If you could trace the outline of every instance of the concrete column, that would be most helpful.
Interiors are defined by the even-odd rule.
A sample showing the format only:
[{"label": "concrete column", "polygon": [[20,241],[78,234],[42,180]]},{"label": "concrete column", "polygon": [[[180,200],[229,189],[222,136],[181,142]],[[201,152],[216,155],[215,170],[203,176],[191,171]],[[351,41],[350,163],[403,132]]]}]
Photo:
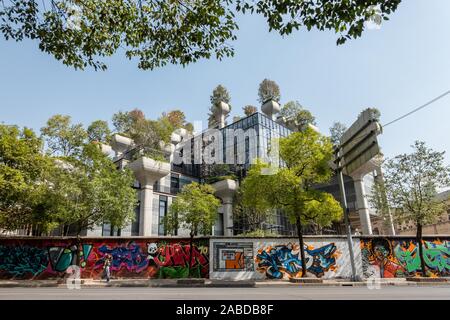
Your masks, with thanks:
[{"label": "concrete column", "polygon": [[218,181],[212,185],[216,191],[215,193],[217,197],[221,198],[223,205],[222,204],[223,212],[223,222],[224,236],[233,236],[233,196],[237,189],[237,182],[228,178],[227,180]]},{"label": "concrete column", "polygon": [[137,179],[141,183],[140,198],[139,229],[139,236],[153,236],[152,232],[153,218],[152,206],[153,202],[153,186],[156,181],[169,174],[170,174],[170,164],[165,162],[156,161],[150,158],[142,157],[129,164],[129,168],[133,171]]},{"label": "concrete column", "polygon": [[146,185],[141,187],[140,196],[140,205],[139,228],[139,236],[151,236],[152,230],[153,216],[152,212],[153,196],[153,185]]},{"label": "concrete column", "polygon": [[364,188],[363,175],[358,175],[357,177],[353,176],[354,183],[357,202],[357,207],[361,225],[362,227],[362,231],[363,235],[372,235],[372,228],[369,211],[369,207]]},{"label": "concrete column", "polygon": [[223,220],[224,236],[233,236],[233,198],[231,197],[224,197],[222,198],[223,204]]}]

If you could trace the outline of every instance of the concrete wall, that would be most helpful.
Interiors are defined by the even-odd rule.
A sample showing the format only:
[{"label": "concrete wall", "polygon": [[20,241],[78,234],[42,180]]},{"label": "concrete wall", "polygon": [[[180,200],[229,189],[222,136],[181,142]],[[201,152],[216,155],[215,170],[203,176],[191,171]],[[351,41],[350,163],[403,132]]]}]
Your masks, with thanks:
[{"label": "concrete wall", "polygon": [[[99,279],[102,275],[104,257],[107,253],[112,255],[113,259],[111,269],[113,277],[128,278],[183,278],[188,276],[187,262],[189,261],[189,242],[187,238],[138,238],[107,237],[103,238],[81,238],[79,244],[76,238],[0,238],[0,279],[43,279],[58,278],[64,276],[69,267],[76,264],[77,251],[80,255],[81,278]],[[203,238],[195,240],[191,265],[191,277],[207,277],[209,270],[209,244],[208,239]]]},{"label": "concrete wall", "polygon": [[[212,238],[210,242],[210,279],[233,279],[237,280],[248,279],[285,279],[302,277],[298,238],[234,238]],[[305,237],[305,252],[307,260],[307,276],[327,279],[332,278],[351,278],[351,268],[346,237]],[[355,255],[357,270],[361,271],[361,254],[359,240],[354,238],[353,248]]]},{"label": "concrete wall", "polygon": [[[104,257],[107,253],[113,255],[112,276],[119,278],[188,278],[189,245],[188,238],[107,237],[97,238],[84,237],[78,242],[76,238],[50,238],[6,237],[0,239],[0,279],[47,279],[63,277],[70,266],[76,264],[77,252],[80,256],[81,278],[101,279]],[[301,276],[301,262],[297,238],[277,238],[203,237],[195,240],[191,265],[191,277],[199,277],[217,279],[287,279]],[[418,276],[420,271],[420,262],[417,245],[413,237],[405,236],[390,237],[372,236],[370,237],[354,237],[353,244],[357,273],[363,278],[375,277],[380,278],[405,277]],[[351,266],[346,238],[342,236],[332,237],[305,237],[307,276],[326,279],[335,278],[351,278]],[[424,256],[427,272],[434,277],[450,277],[450,235],[439,237],[424,237]]]},{"label": "concrete wall", "polygon": [[[367,238],[361,237],[360,242],[361,246],[362,270],[363,277],[388,278],[414,277],[420,275],[421,270],[421,266],[417,243],[413,237],[375,237]],[[439,237],[424,237],[423,252],[426,269],[430,276],[437,277],[446,277],[450,276],[450,237],[445,236]]]}]

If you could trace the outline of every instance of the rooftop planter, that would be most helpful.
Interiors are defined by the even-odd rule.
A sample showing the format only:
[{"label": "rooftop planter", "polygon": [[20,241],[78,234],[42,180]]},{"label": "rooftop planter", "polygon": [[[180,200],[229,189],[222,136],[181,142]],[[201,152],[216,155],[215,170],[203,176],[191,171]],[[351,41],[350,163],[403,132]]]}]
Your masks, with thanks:
[{"label": "rooftop planter", "polygon": [[140,158],[130,163],[128,166],[134,173],[136,177],[140,182],[141,184],[146,185],[153,185],[154,181],[158,180],[167,175],[171,173],[170,172],[171,167],[169,163],[155,160],[147,157],[140,157]]},{"label": "rooftop planter", "polygon": [[134,147],[135,145],[133,140],[127,137],[118,134],[114,134],[111,139],[111,146],[113,150],[119,154],[122,154],[127,151]]},{"label": "rooftop planter", "polygon": [[233,195],[237,190],[238,188],[238,182],[232,179],[225,179],[216,182],[212,184],[212,185],[215,190],[215,194],[220,198],[229,197]]},{"label": "rooftop planter", "polygon": [[274,100],[268,100],[262,105],[261,109],[263,112],[265,114],[272,119],[274,118],[274,114],[276,114],[280,112],[281,108],[278,102]]}]

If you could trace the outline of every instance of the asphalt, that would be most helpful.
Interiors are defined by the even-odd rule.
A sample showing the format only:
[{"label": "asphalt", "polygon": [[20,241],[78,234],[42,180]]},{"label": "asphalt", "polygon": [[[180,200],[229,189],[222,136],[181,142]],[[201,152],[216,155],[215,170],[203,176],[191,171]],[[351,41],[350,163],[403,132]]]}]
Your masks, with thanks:
[{"label": "asphalt", "polygon": [[300,286],[277,286],[253,288],[215,288],[211,287],[195,288],[164,288],[160,287],[134,288],[128,287],[94,288],[81,287],[80,289],[54,288],[0,288],[0,300],[28,300],[32,299],[49,300],[314,300],[318,299],[323,300],[413,300],[450,300],[450,285],[434,286],[428,285],[418,287],[404,286],[382,286],[378,289],[372,289],[365,287],[330,286],[326,287]]}]

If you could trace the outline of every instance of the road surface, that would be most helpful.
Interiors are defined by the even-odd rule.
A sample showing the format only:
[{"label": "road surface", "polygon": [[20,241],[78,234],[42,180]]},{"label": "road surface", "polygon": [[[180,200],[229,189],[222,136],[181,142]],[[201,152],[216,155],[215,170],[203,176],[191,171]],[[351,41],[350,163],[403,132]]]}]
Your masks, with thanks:
[{"label": "road surface", "polygon": [[172,300],[178,299],[185,300],[193,299],[206,300],[256,300],[260,299],[269,300],[303,300],[326,299],[351,300],[371,300],[382,299],[393,300],[398,299],[402,300],[425,299],[443,299],[450,300],[450,286],[384,286],[379,289],[369,289],[365,287],[275,287],[253,288],[128,288],[115,287],[111,288],[85,288],[71,290],[64,288],[0,288],[0,300],[25,300],[30,299],[73,300],[83,299],[94,300]]}]

